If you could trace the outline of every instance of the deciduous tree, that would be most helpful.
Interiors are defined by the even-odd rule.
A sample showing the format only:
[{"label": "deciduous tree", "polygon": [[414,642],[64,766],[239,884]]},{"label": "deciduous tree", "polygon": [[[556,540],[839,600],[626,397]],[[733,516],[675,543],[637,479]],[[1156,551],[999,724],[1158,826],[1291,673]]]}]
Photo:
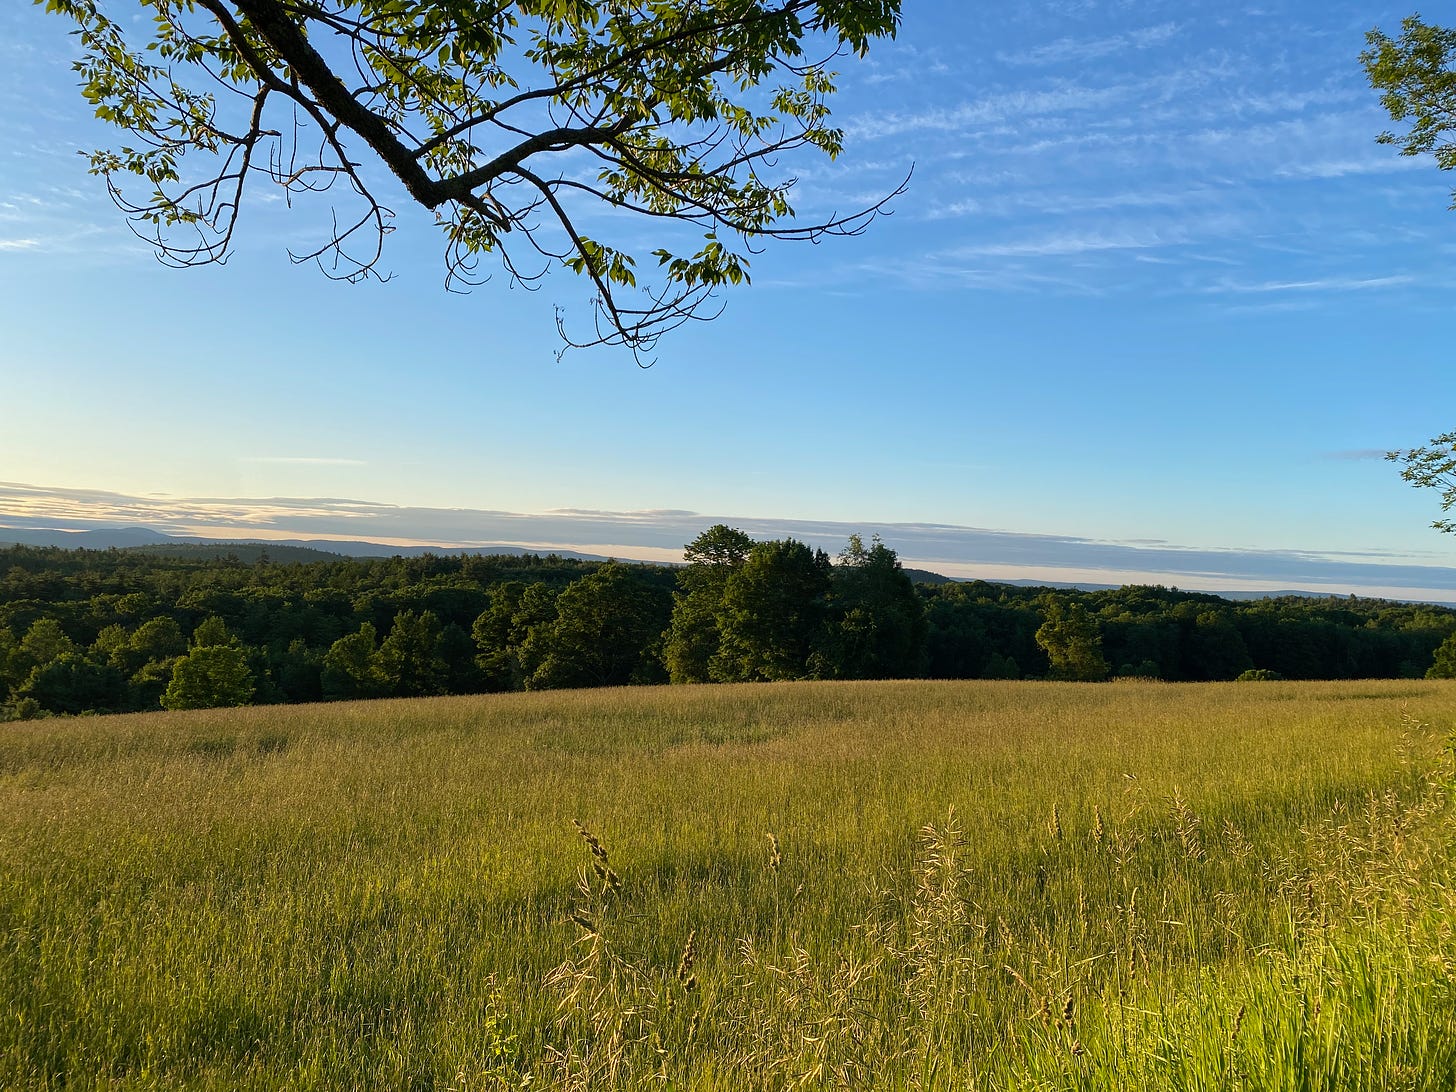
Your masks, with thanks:
[{"label": "deciduous tree", "polygon": [[896,553],[875,537],[867,548],[859,535],[852,535],[834,567],[829,607],[830,623],[817,658],[818,674],[824,677],[860,679],[906,678],[920,673],[925,667],[926,618],[924,608],[912,581],[904,572]]},{"label": "deciduous tree", "polygon": [[377,657],[378,668],[389,694],[399,697],[432,696],[445,693],[449,667],[438,649],[443,629],[436,615],[430,611],[402,611],[395,616],[389,634],[380,645]]},{"label": "deciduous tree", "polygon": [[664,646],[664,662],[673,683],[702,683],[712,679],[710,664],[720,645],[717,617],[722,608],[724,592],[730,577],[741,568],[754,544],[748,534],[719,523],[711,527],[685,546],[684,557],[687,564],[678,574],[679,591],[673,594],[674,606],[670,627]]},{"label": "deciduous tree", "polygon": [[1435,650],[1432,664],[1425,673],[1425,677],[1429,679],[1447,679],[1456,678],[1456,634],[1452,634]]},{"label": "deciduous tree", "polygon": [[21,698],[32,698],[44,709],[50,712],[71,714],[113,709],[120,703],[124,687],[123,678],[116,669],[106,664],[93,661],[78,652],[66,652],[56,659],[35,668],[17,695]]},{"label": "deciduous tree", "polygon": [[481,685],[489,691],[515,690],[523,686],[526,672],[521,662],[520,652],[533,630],[550,624],[556,617],[555,599],[559,593],[543,584],[529,584],[519,581],[509,581],[489,590],[489,607],[476,618],[472,628],[472,637],[478,651],[475,660]]},{"label": "deciduous tree", "polygon": [[555,598],[556,618],[532,629],[521,650],[522,663],[531,670],[525,681],[529,689],[595,686],[611,686],[663,681],[659,640],[670,618],[670,597],[665,590],[640,578],[625,565],[613,562],[570,584]]},{"label": "deciduous tree", "polygon": [[321,687],[325,700],[343,700],[378,697],[386,693],[387,685],[379,660],[376,629],[372,623],[365,621],[357,632],[343,636],[334,642],[324,656],[321,673]]},{"label": "deciduous tree", "polygon": [[792,539],[757,543],[741,566],[727,581],[718,618],[721,645],[711,664],[713,678],[719,681],[753,681],[803,678],[810,673],[809,660],[823,634],[831,567],[826,553]]},{"label": "deciduous tree", "polygon": [[1231,611],[1211,610],[1198,613],[1193,627],[1187,636],[1187,677],[1198,680],[1227,680],[1234,679],[1253,666],[1247,647],[1233,619]]},{"label": "deciduous tree", "polygon": [[1099,681],[1108,677],[1109,667],[1103,654],[1101,636],[1097,621],[1080,602],[1063,600],[1055,595],[1047,597],[1045,622],[1035,633],[1036,642],[1045,652],[1050,662],[1052,678],[1076,681]]},{"label": "deciduous tree", "polygon": [[240,706],[248,704],[253,697],[255,686],[246,651],[235,644],[196,646],[174,666],[170,682],[161,696],[160,702],[164,709],[175,710]]}]

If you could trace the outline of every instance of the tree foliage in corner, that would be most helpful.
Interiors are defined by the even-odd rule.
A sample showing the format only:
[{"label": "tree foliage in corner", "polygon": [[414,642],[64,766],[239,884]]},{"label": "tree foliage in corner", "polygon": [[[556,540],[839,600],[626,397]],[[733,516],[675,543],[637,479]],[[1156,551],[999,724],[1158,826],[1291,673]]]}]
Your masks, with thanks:
[{"label": "tree foliage in corner", "polygon": [[1382,93],[1380,102],[1396,123],[1410,123],[1405,135],[1385,131],[1377,138],[1380,143],[1399,146],[1402,156],[1432,155],[1442,171],[1456,168],[1456,144],[1451,137],[1456,131],[1456,30],[1424,22],[1417,14],[1403,20],[1401,36],[1394,40],[1376,28],[1367,33],[1368,47],[1360,56],[1372,86]]},{"label": "tree foliage in corner", "polygon": [[[1433,438],[1427,445],[1408,450],[1398,450],[1387,453],[1386,459],[1403,464],[1401,478],[1416,487],[1438,489],[1441,494],[1441,510],[1448,513],[1456,503],[1456,432],[1449,432]],[[1444,532],[1456,532],[1456,520],[1444,517],[1433,521],[1432,526]]]},{"label": "tree foliage in corner", "polygon": [[[34,0],[76,21],[83,57],[75,65],[98,116],[131,134],[132,144],[92,154],[90,166],[164,260],[184,266],[226,260],[248,189],[260,181],[282,187],[291,203],[322,193],[333,207],[321,240],[291,255],[347,280],[381,276],[382,245],[394,222],[390,199],[408,199],[433,212],[446,240],[447,286],[477,283],[485,259],[500,263],[512,281],[528,285],[562,265],[590,279],[597,312],[592,330],[562,336],[571,344],[618,344],[649,352],[663,333],[693,318],[711,318],[713,289],[748,280],[748,255],[767,239],[814,239],[861,232],[887,202],[811,224],[794,224],[788,163],[797,149],[839,156],[844,134],[829,123],[835,56],[859,54],[897,30],[901,0],[134,0],[150,18],[115,13],[100,0]],[[603,207],[693,226],[687,246],[652,250],[656,270],[639,278],[636,257],[586,228]]]},{"label": "tree foliage in corner", "polygon": [[[1376,138],[1380,143],[1398,146],[1403,156],[1432,155],[1441,171],[1456,168],[1456,29],[1430,24],[1416,14],[1403,19],[1400,38],[1393,39],[1376,28],[1367,33],[1368,47],[1360,57],[1373,88],[1381,92],[1381,104],[1396,123],[1409,123],[1404,135],[1388,131]],[[1404,465],[1401,478],[1415,486],[1441,489],[1443,512],[1456,505],[1456,431],[1433,438],[1426,446],[1388,453],[1387,459]],[[1441,531],[1456,531],[1456,521],[1442,518],[1432,524]],[[1452,208],[1456,208],[1455,190]]]}]

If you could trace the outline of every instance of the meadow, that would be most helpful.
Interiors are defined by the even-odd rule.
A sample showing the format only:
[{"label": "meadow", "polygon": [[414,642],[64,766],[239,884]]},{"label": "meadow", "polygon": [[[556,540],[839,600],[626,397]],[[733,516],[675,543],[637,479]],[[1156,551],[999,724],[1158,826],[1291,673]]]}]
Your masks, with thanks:
[{"label": "meadow", "polygon": [[41,720],[0,726],[0,1087],[19,1089],[1059,1089],[1449,1089],[1456,1085],[1456,950],[1448,739],[1456,725],[1456,689],[1438,681],[1329,683],[805,683],[576,691]]}]

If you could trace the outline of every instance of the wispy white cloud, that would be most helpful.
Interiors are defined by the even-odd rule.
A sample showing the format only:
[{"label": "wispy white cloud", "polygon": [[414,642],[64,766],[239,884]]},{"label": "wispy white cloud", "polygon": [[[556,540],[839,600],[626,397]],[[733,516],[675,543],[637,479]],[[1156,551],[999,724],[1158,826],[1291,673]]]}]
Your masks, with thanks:
[{"label": "wispy white cloud", "polygon": [[1240,87],[1226,92],[1211,95],[1202,104],[1191,104],[1190,116],[1229,118],[1268,115],[1280,118],[1289,118],[1307,111],[1327,112],[1333,107],[1366,102],[1369,97],[1349,87],[1323,85],[1311,87],[1287,87],[1267,92],[1252,92]]},{"label": "wispy white cloud", "polygon": [[0,239],[0,251],[13,251],[34,249],[40,245],[40,241],[32,238],[14,238],[10,239]]},{"label": "wispy white cloud", "polygon": [[996,55],[1000,62],[1015,65],[1053,65],[1084,62],[1135,50],[1142,50],[1167,43],[1179,33],[1180,27],[1175,23],[1169,22],[1116,35],[1096,38],[1064,37],[1042,45],[1016,52],[1001,52]]},{"label": "wispy white cloud", "polygon": [[952,71],[951,67],[942,61],[923,61],[892,68],[878,65],[870,66],[865,74],[859,80],[868,86],[879,86],[892,83],[914,80],[922,80],[928,75],[946,75]]},{"label": "wispy white cloud", "polygon": [[987,96],[951,107],[939,107],[910,112],[885,112],[853,119],[845,126],[850,138],[871,139],[902,136],[919,131],[956,131],[1015,119],[1023,125],[1028,119],[1048,115],[1060,115],[1070,112],[1091,112],[1129,101],[1138,91],[1133,84],[1090,87],[1067,83],[1040,90],[1018,90]]},{"label": "wispy white cloud", "polygon": [[1425,165],[1413,158],[1387,153],[1360,158],[1345,158],[1288,164],[1275,171],[1276,177],[1296,179],[1333,179],[1356,175],[1386,174],[1409,170],[1424,169]]},{"label": "wispy white cloud", "polygon": [[756,282],[762,287],[796,290],[832,290],[847,294],[848,289],[872,284],[876,293],[888,282],[913,291],[1045,292],[1078,295],[1098,295],[1106,285],[1088,278],[1068,275],[1042,267],[1033,268],[1034,261],[955,259],[939,252],[915,257],[893,256],[838,264],[832,274],[778,278]]},{"label": "wispy white cloud", "polygon": [[1085,234],[1073,233],[1048,235],[1031,238],[999,242],[970,244],[945,251],[946,256],[954,258],[987,257],[1057,257],[1115,250],[1135,250],[1176,244],[1180,239],[1165,239],[1149,236]]},{"label": "wispy white cloud", "polygon": [[1206,207],[1226,196],[1222,188],[1198,186],[1186,188],[1142,191],[1073,192],[1022,188],[933,204],[921,214],[925,219],[935,220],[974,216],[1012,217],[1032,213],[1061,216],[1132,209],[1178,208],[1190,206]]},{"label": "wispy white cloud", "polygon": [[1364,291],[1397,287],[1416,283],[1416,278],[1410,275],[1401,274],[1381,277],[1330,277],[1296,281],[1239,282],[1227,280],[1221,281],[1209,286],[1207,291],[1216,292],[1259,294],[1267,293],[1334,292]]},{"label": "wispy white cloud", "polygon": [[[1183,168],[1216,164],[1223,169],[1237,171],[1246,177],[1319,179],[1326,176],[1320,168],[1310,169],[1313,165],[1334,164],[1333,170],[1349,173],[1351,164],[1361,164],[1365,173],[1375,173],[1382,159],[1374,150],[1374,135],[1380,130],[1380,120],[1372,111],[1329,110],[1302,116],[1286,116],[1255,124],[1220,124],[1189,129],[1181,135],[1170,161]],[[1384,158],[1387,163],[1400,157],[1391,154]],[[1406,169],[1398,165],[1391,170]]]}]

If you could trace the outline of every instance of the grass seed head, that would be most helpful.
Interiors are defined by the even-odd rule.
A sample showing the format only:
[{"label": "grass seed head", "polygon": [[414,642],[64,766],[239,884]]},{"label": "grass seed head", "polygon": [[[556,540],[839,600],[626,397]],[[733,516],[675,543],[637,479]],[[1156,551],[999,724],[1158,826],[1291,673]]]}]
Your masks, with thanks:
[{"label": "grass seed head", "polygon": [[609,854],[599,839],[591,832],[577,819],[572,819],[573,824],[582,840],[586,843],[593,856],[604,865],[608,864]]},{"label": "grass seed head", "polygon": [[696,942],[697,930],[695,929],[690,932],[684,947],[677,970],[677,978],[689,991],[696,986],[696,978],[693,972],[696,960]]},{"label": "grass seed head", "polygon": [[587,915],[580,911],[573,911],[570,915],[570,920],[576,924],[586,935],[597,935],[598,931],[595,923]]}]

